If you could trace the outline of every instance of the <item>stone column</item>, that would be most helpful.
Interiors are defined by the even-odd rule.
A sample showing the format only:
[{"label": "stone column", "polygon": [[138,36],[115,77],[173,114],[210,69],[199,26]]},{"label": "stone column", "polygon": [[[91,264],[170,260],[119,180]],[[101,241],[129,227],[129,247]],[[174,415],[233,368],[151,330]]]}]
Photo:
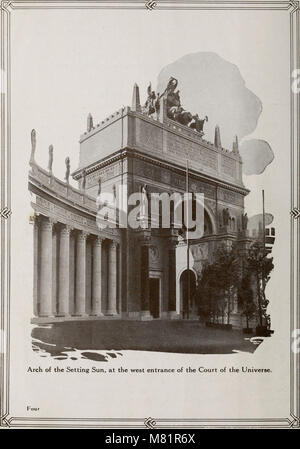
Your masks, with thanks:
[{"label": "stone column", "polygon": [[70,249],[69,270],[69,295],[70,299],[69,304],[69,311],[70,315],[74,315],[75,311],[75,281],[76,277],[75,266],[75,240],[76,242],[75,236],[73,231],[70,235]]},{"label": "stone column", "polygon": [[102,291],[102,244],[103,240],[100,236],[96,236],[98,237],[93,241],[93,267],[92,290],[92,314],[98,316],[103,315],[101,311]]},{"label": "stone column", "polygon": [[169,292],[168,301],[168,307],[169,315],[171,318],[177,315],[176,308],[176,244],[173,242],[171,242],[170,245],[168,252],[168,274],[169,272],[168,281]]},{"label": "stone column", "polygon": [[112,241],[109,246],[108,253],[108,300],[107,315],[116,315],[117,313],[116,307],[117,295],[117,246],[118,246],[116,242]]},{"label": "stone column", "polygon": [[38,285],[38,281],[39,277],[38,274],[39,268],[38,270],[39,264],[39,243],[38,245],[39,237],[39,223],[38,216],[35,215],[33,220],[33,243],[34,251],[33,274],[33,299],[34,315],[37,316],[39,315],[39,302]]},{"label": "stone column", "polygon": [[141,264],[140,268],[141,284],[141,313],[142,317],[146,316],[150,316],[150,308],[149,285],[149,246],[144,244],[141,247]]},{"label": "stone column", "polygon": [[39,291],[40,307],[39,316],[53,316],[52,307],[52,239],[53,221],[48,218],[43,218],[40,229],[41,235],[40,270],[40,287]]},{"label": "stone column", "polygon": [[70,314],[69,302],[70,298],[70,283],[69,285],[70,277],[70,236],[71,228],[68,226],[64,226],[60,228],[59,239],[59,262],[58,296],[58,315],[62,316],[66,316]]},{"label": "stone column", "polygon": [[76,247],[76,300],[75,315],[86,315],[86,245],[87,233],[80,231],[77,236]]}]

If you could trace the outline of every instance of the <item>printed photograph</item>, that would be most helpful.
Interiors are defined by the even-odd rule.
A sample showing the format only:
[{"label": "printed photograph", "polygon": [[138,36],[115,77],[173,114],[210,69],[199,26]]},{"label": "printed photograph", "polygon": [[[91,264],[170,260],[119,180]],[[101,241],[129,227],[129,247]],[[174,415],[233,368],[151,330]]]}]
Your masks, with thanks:
[{"label": "printed photograph", "polygon": [[[266,288],[274,267],[272,253],[275,237],[272,213],[264,211],[264,189],[256,192],[258,213],[249,217],[244,198],[252,193],[244,180],[244,174],[262,174],[273,161],[274,154],[269,143],[262,139],[248,139],[247,135],[255,130],[263,108],[261,100],[248,88],[237,66],[211,51],[189,54],[162,68],[154,82],[149,84],[144,93],[132,79],[131,103],[125,106],[116,105],[116,111],[104,117],[95,118],[95,113],[88,113],[78,144],[78,166],[71,167],[70,157],[65,152],[65,176],[58,178],[52,168],[56,150],[49,144],[47,166],[38,165],[37,158],[40,151],[38,130],[32,128],[29,179],[32,212],[30,218],[34,234],[33,260],[34,266],[33,295],[33,349],[42,355],[46,352],[59,359],[73,357],[73,351],[93,360],[107,360],[102,351],[134,350],[206,354],[231,353],[237,350],[254,352],[264,337],[270,337],[273,332]],[[213,139],[208,140],[206,130],[208,121],[214,129]],[[227,107],[220,110],[220,101]]]},{"label": "printed photograph", "polygon": [[191,1],[14,0],[2,3],[1,104],[1,271],[1,331],[0,424],[7,427],[153,428],[248,427],[299,427],[298,366],[299,352],[299,230],[298,123],[300,83],[299,63],[299,6],[297,2],[264,0],[244,2]]}]

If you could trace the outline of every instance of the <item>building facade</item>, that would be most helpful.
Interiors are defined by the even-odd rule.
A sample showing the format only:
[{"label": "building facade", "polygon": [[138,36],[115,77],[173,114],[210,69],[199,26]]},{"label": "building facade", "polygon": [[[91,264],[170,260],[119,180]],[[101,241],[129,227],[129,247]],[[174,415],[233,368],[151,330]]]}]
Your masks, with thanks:
[{"label": "building facade", "polygon": [[[52,172],[53,150],[49,150],[49,170],[42,169],[35,161],[36,139],[33,131],[29,178],[29,189],[33,197],[31,219],[34,231],[34,322],[98,319],[138,319],[143,320],[197,317],[193,295],[203,264],[212,260],[215,249],[220,244],[238,243],[241,252],[247,249],[251,241],[247,232],[247,219],[244,210],[244,198],[249,192],[243,184],[241,159],[236,138],[232,150],[223,149],[219,130],[216,126],[214,144],[203,139],[204,120],[185,111],[181,105],[176,80],[172,79],[161,97],[148,89],[148,100],[141,106],[138,86],[134,85],[132,105],[121,109],[94,126],[92,116],[88,117],[87,130],[80,138],[79,168],[71,175],[78,183],[78,189],[69,184],[70,164],[66,158],[66,176],[64,181],[57,179]],[[151,226],[152,222],[134,229],[120,225],[119,209],[113,226],[99,226],[97,219],[99,211],[98,193],[110,193],[113,199],[122,187],[121,209],[129,213],[128,199],[132,193],[147,190],[147,195],[191,192],[204,194],[204,236],[189,242],[189,251],[184,233],[175,227],[164,228]],[[236,304],[231,319],[233,325],[240,326],[241,318]]]}]

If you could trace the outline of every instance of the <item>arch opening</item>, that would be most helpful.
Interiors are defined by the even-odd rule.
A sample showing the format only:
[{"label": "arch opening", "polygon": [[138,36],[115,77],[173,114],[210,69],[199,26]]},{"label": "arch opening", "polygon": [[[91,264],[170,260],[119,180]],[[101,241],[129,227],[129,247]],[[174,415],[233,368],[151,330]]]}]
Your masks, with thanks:
[{"label": "arch opening", "polygon": [[192,315],[194,315],[196,307],[195,303],[196,281],[196,277],[194,271],[185,269],[182,273],[180,277],[180,313],[183,318],[188,318]]}]

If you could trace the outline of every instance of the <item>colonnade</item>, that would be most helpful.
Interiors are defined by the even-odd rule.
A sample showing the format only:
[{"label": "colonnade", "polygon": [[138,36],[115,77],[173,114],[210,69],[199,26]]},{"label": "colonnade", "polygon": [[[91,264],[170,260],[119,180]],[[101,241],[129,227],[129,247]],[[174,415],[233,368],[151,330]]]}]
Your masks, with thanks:
[{"label": "colonnade", "polygon": [[117,315],[119,311],[119,271],[120,267],[119,246],[118,242],[82,231],[40,215],[34,219],[34,314],[38,317],[56,317]]}]

